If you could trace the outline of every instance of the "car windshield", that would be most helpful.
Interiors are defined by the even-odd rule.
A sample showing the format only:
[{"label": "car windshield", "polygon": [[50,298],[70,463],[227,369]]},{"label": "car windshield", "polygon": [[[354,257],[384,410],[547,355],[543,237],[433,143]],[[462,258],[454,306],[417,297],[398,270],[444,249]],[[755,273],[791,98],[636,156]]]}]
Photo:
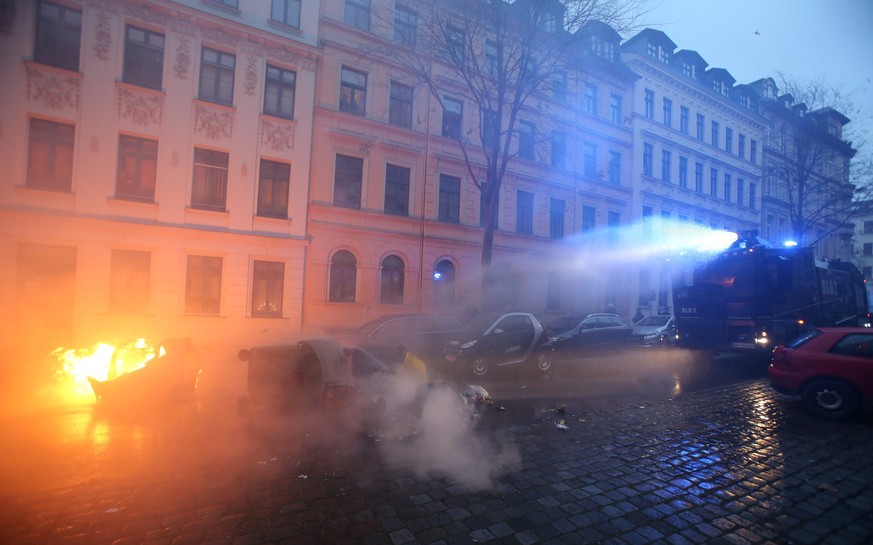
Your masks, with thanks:
[{"label": "car windshield", "polygon": [[481,314],[470,321],[465,327],[465,331],[472,336],[481,336],[497,319],[501,315],[497,314]]},{"label": "car windshield", "polygon": [[356,333],[365,334],[369,334],[380,325],[385,322],[385,318],[378,318],[367,322],[359,327],[355,331]]},{"label": "car windshield", "polygon": [[635,324],[638,326],[662,326],[666,325],[671,318],[671,316],[666,315],[655,315],[646,317]]},{"label": "car windshield", "polygon": [[570,316],[563,316],[565,317],[558,318],[551,322],[549,324],[546,329],[551,333],[556,334],[574,329],[580,320],[578,317]]}]

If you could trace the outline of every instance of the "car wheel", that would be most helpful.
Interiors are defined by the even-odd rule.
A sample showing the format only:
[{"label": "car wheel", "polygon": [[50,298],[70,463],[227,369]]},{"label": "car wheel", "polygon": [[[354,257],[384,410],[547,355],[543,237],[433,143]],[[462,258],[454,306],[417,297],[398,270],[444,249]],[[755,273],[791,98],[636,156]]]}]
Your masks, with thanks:
[{"label": "car wheel", "polygon": [[550,370],[552,366],[552,353],[543,351],[538,353],[535,357],[535,361],[538,369],[543,372],[546,372]]},{"label": "car wheel", "polygon": [[857,415],[860,407],[860,398],[852,387],[841,381],[830,379],[819,379],[811,382],[805,387],[802,393],[802,400],[805,407],[809,412],[818,416],[835,420],[848,420]]},{"label": "car wheel", "polygon": [[478,357],[473,360],[473,371],[475,375],[480,376],[485,375],[488,370],[488,363],[486,359],[482,357]]}]

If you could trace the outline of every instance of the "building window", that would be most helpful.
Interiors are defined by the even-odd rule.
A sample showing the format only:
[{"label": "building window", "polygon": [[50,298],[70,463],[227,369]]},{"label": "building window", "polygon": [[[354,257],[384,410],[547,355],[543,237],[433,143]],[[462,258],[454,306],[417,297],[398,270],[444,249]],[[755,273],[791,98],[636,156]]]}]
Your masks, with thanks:
[{"label": "building window", "polygon": [[553,239],[562,239],[564,235],[565,201],[557,198],[551,197],[550,199],[549,218],[549,236]]},{"label": "building window", "polygon": [[360,72],[343,67],[341,71],[340,111],[361,116],[365,115],[367,76],[365,73]]},{"label": "building window", "polygon": [[688,161],[686,157],[679,156],[679,186],[683,188],[687,188]]},{"label": "building window", "polygon": [[434,304],[438,307],[445,307],[453,305],[455,301],[454,295],[456,274],[454,266],[449,260],[440,260],[435,266],[433,275],[434,287]]},{"label": "building window", "polygon": [[517,195],[517,205],[516,232],[520,234],[533,234],[533,198],[534,196],[532,192],[518,190]]},{"label": "building window", "polygon": [[226,204],[226,193],[229,157],[227,153],[195,148],[194,163],[194,174],[191,207],[196,208],[224,211]]},{"label": "building window", "polygon": [[411,128],[412,122],[413,88],[411,87],[397,83],[392,81],[390,89],[389,124],[406,128]]},{"label": "building window", "polygon": [[405,167],[390,164],[386,164],[386,168],[384,212],[388,214],[403,216],[408,216],[409,191],[410,181],[410,169]]},{"label": "building window", "polygon": [[337,154],[335,164],[334,205],[342,207],[359,209],[361,205],[363,166],[363,159],[354,157]]},{"label": "building window", "polygon": [[591,49],[593,54],[614,63],[615,55],[616,44],[613,42],[605,39],[601,36],[595,34],[591,36]]},{"label": "building window", "polygon": [[185,314],[219,314],[220,310],[222,267],[223,262],[221,257],[201,256],[189,255],[187,259],[185,295]]},{"label": "building window", "polygon": [[737,205],[744,206],[745,190],[745,182],[743,178],[737,178]]},{"label": "building window", "polygon": [[696,65],[686,62],[682,62],[682,71],[685,76],[695,80],[698,78],[697,68]]},{"label": "building window", "polygon": [[293,120],[296,89],[296,73],[292,71],[273,66],[268,64],[266,70],[264,108],[264,113]]},{"label": "building window", "polygon": [[301,0],[272,0],[271,16],[271,20],[293,27],[299,28],[300,22]]},{"label": "building window", "polygon": [[233,99],[235,56],[231,54],[209,48],[202,47],[199,99],[228,105],[232,105]]},{"label": "building window", "polygon": [[442,124],[442,136],[455,139],[460,139],[461,131],[462,110],[463,106],[462,102],[445,97],[443,99]]},{"label": "building window", "polygon": [[535,129],[534,125],[528,122],[520,121],[518,127],[519,127],[518,138],[518,156],[523,159],[532,160],[534,159],[534,151]]},{"label": "building window", "polygon": [[491,76],[497,76],[498,70],[498,46],[496,41],[488,39],[486,39],[484,47],[484,69],[487,74]]},{"label": "building window", "polygon": [[732,176],[726,172],[724,175],[724,200],[730,202],[732,193]]},{"label": "building window", "polygon": [[356,297],[356,270],[357,266],[355,257],[349,252],[345,250],[340,250],[333,255],[330,262],[329,275],[329,302],[354,302]]},{"label": "building window", "polygon": [[138,200],[154,202],[157,163],[158,141],[151,140],[121,135],[119,139],[118,159],[116,189],[116,197],[122,199]]},{"label": "building window", "polygon": [[662,150],[662,168],[661,177],[662,181],[667,182],[671,182],[671,152],[667,150]]},{"label": "building window", "polygon": [[653,176],[653,148],[652,144],[644,143],[643,146],[643,175],[648,176]]},{"label": "building window", "polygon": [[397,255],[389,255],[382,260],[380,274],[380,304],[402,304],[404,292],[404,263]]},{"label": "building window", "polygon": [[711,168],[710,185],[710,195],[713,197],[717,197],[718,175],[718,169],[714,168]]},{"label": "building window", "polygon": [[151,254],[148,252],[112,249],[111,254],[109,296],[110,311],[118,313],[145,313],[148,308],[148,302],[150,290],[150,260]]},{"label": "building window", "polygon": [[453,176],[441,174],[439,188],[439,215],[438,220],[453,223],[459,223],[460,195],[460,178]]},{"label": "building window", "polygon": [[79,70],[82,12],[66,6],[45,1],[38,3],[34,61],[74,71]]},{"label": "building window", "polygon": [[283,309],[284,275],[285,264],[281,262],[255,260],[253,264],[251,311],[252,317],[265,317],[278,318],[282,317]]},{"label": "building window", "polygon": [[484,147],[489,148],[499,145],[500,126],[498,117],[496,112],[492,110],[484,110],[481,115],[482,119],[481,124],[481,128],[482,132],[481,137],[482,143]]},{"label": "building window", "polygon": [[583,146],[583,175],[590,178],[596,178],[596,159],[597,149],[594,144],[584,143]]},{"label": "building window", "polygon": [[873,221],[863,221],[863,233],[866,234],[873,234]]},{"label": "building window", "polygon": [[345,6],[344,19],[345,23],[365,31],[369,31],[370,27],[370,0],[345,0]]},{"label": "building window", "polygon": [[672,127],[672,100],[665,97],[663,100],[663,124],[668,127]]},{"label": "building window", "polygon": [[30,123],[28,161],[27,187],[66,192],[70,192],[72,188],[73,158],[75,126],[57,123],[31,118]]},{"label": "building window", "polygon": [[590,114],[595,115],[597,114],[597,87],[591,84],[587,83],[584,85],[583,98],[583,111]]},{"label": "building window", "polygon": [[645,113],[646,118],[650,119],[654,119],[654,91],[649,89],[645,89],[644,93]]},{"label": "building window", "polygon": [[446,49],[445,53],[449,61],[456,66],[464,66],[466,57],[465,38],[465,34],[462,29],[449,23],[446,28]]},{"label": "building window", "polygon": [[726,137],[725,140],[725,150],[729,153],[733,153],[733,129],[726,127],[725,132]]},{"label": "building window", "polygon": [[609,150],[608,179],[609,183],[616,185],[621,185],[621,154],[620,152]]},{"label": "building window", "polygon": [[612,93],[610,95],[610,118],[612,122],[617,124],[621,124],[623,120],[622,115],[623,98],[620,94]]},{"label": "building window", "polygon": [[746,138],[744,134],[740,133],[738,136],[738,155],[740,159],[745,159],[745,155]]},{"label": "building window", "polygon": [[755,211],[756,207],[756,184],[753,182],[749,182],[749,208]]},{"label": "building window", "polygon": [[288,218],[288,201],[290,186],[290,164],[262,159],[260,163],[260,173],[258,193],[257,216]]},{"label": "building window", "polygon": [[711,143],[713,147],[718,147],[719,137],[719,123],[715,121],[711,121]]},{"label": "building window", "polygon": [[163,63],[165,39],[164,35],[156,32],[128,25],[125,32],[125,40],[123,78],[123,82],[159,90],[162,86]]},{"label": "building window", "polygon": [[568,89],[567,82],[567,71],[557,68],[553,74],[552,83],[552,94],[555,99],[559,101],[566,101]]},{"label": "building window", "polygon": [[704,167],[702,163],[696,162],[695,165],[695,191],[702,193],[703,191],[703,177]]},{"label": "building window", "polygon": [[416,45],[417,35],[417,13],[408,7],[397,5],[395,8],[393,34],[394,41],[412,46]]},{"label": "building window", "polygon": [[756,140],[752,139],[750,141],[750,161],[755,164],[757,163],[757,144]]},{"label": "building window", "polygon": [[581,224],[580,227],[582,232],[592,231],[595,227],[596,208],[588,205],[583,205],[582,210]]},{"label": "building window", "polygon": [[684,106],[680,106],[680,131],[684,134],[689,134],[689,109]]},{"label": "building window", "polygon": [[705,117],[701,114],[696,114],[696,138],[701,141],[705,140],[704,139],[705,125]]},{"label": "building window", "polygon": [[553,133],[551,140],[551,165],[556,168],[564,168],[566,161],[566,134],[562,133]]}]

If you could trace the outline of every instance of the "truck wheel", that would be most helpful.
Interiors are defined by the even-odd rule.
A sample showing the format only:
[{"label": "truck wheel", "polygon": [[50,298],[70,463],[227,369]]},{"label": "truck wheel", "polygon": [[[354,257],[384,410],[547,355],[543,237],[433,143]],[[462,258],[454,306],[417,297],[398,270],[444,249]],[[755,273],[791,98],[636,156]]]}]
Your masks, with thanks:
[{"label": "truck wheel", "polygon": [[844,382],[832,379],[818,379],[809,383],[802,392],[802,400],[805,408],[814,415],[834,420],[848,420],[853,418],[857,415],[860,408],[860,398],[853,388]]},{"label": "truck wheel", "polygon": [[473,371],[475,375],[480,376],[485,375],[488,370],[488,364],[487,360],[483,357],[478,357],[473,360]]}]

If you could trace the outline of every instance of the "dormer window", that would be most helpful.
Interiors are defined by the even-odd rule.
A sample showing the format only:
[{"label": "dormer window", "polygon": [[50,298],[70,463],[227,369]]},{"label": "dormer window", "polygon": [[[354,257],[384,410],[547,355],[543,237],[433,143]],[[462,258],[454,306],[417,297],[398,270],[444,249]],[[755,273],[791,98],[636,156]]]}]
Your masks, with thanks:
[{"label": "dormer window", "polygon": [[669,52],[662,46],[652,42],[647,43],[647,49],[648,55],[659,60],[659,61],[669,65]]},{"label": "dormer window", "polygon": [[557,17],[552,13],[543,13],[539,15],[537,27],[538,26],[540,29],[550,33],[556,32],[557,28]]},{"label": "dormer window", "polygon": [[693,64],[687,62],[683,62],[682,69],[684,75],[692,79],[697,80],[698,78],[697,66]]},{"label": "dormer window", "polygon": [[741,106],[747,109],[751,109],[751,101],[749,96],[747,95],[741,95],[739,99],[739,102]]},{"label": "dormer window", "polygon": [[722,81],[715,79],[713,82],[713,90],[717,93],[725,97],[729,96],[729,86]]},{"label": "dormer window", "polygon": [[591,37],[591,49],[593,54],[597,56],[605,59],[611,62],[615,59],[615,45],[613,42],[605,40],[603,37],[595,35]]}]

